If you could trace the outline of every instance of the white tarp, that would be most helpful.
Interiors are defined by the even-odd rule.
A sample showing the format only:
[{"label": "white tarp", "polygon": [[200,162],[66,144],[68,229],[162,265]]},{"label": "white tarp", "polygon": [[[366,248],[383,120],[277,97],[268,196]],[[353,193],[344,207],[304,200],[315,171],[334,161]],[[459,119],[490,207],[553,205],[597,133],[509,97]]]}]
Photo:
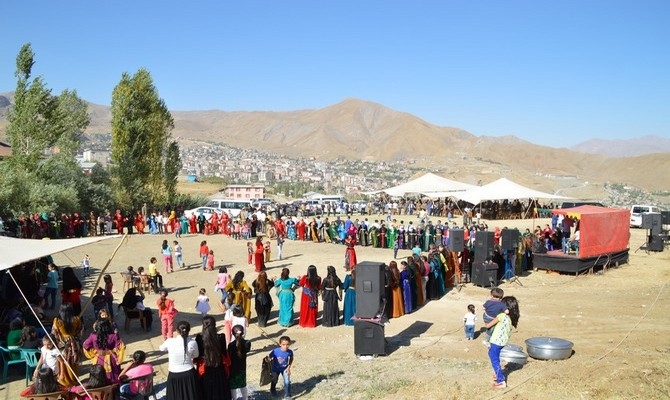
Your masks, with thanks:
[{"label": "white tarp", "polygon": [[402,184],[389,188],[373,192],[365,193],[370,194],[384,192],[392,196],[402,196],[408,194],[422,194],[431,197],[446,197],[451,195],[455,192],[462,192],[477,186],[459,182],[444,178],[432,173],[427,173],[420,177]]},{"label": "white tarp", "polygon": [[501,178],[493,182],[483,186],[473,188],[464,192],[453,193],[453,196],[475,205],[485,200],[505,200],[524,199],[528,198],[533,199],[568,199],[566,197],[550,194],[531,189],[511,181],[505,178]]},{"label": "white tarp", "polygon": [[123,236],[117,235],[112,236],[104,236],[68,239],[45,239],[41,240],[33,239],[19,239],[0,236],[0,270],[5,270],[22,263],[34,260],[74,248],[112,238],[120,238]]}]

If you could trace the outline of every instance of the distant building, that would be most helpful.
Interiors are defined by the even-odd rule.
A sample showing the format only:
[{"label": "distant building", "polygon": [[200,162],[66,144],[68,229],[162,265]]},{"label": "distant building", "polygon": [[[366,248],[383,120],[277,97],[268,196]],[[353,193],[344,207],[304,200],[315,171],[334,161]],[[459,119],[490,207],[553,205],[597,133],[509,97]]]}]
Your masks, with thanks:
[{"label": "distant building", "polygon": [[96,162],[100,164],[100,165],[104,167],[108,165],[110,158],[110,151],[104,150],[92,150],[88,149],[83,152],[83,161],[88,162]]},{"label": "distant building", "polygon": [[264,185],[242,185],[232,184],[234,185],[229,185],[222,191],[227,198],[246,199],[264,198]]}]

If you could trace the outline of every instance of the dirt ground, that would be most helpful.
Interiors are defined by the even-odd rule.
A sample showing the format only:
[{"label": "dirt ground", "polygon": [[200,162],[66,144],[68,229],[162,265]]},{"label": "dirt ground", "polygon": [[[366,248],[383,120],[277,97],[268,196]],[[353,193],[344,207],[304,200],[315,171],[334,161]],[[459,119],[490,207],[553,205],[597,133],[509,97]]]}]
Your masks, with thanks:
[{"label": "dirt ground", "polygon": [[[538,271],[530,272],[515,282],[500,284],[507,294],[516,296],[520,301],[521,318],[517,329],[513,331],[511,342],[525,347],[525,339],[540,336],[564,338],[574,343],[574,353],[570,359],[559,361],[530,360],[524,366],[507,365],[508,389],[491,389],[491,371],[485,347],[480,340],[468,341],[464,339],[462,320],[467,304],[472,303],[478,307],[478,328],[481,324],[481,305],[487,298],[489,290],[468,284],[460,290],[452,290],[438,301],[432,301],[414,313],[392,321],[385,327],[388,355],[361,361],[353,352],[353,328],[346,326],[306,329],[294,325],[285,329],[276,324],[276,308],[266,329],[257,328],[253,311],[248,337],[252,342],[252,352],[248,359],[248,383],[252,399],[271,399],[268,386],[258,387],[261,358],[274,347],[274,341],[281,335],[288,335],[294,340],[293,397],[304,399],[487,399],[499,398],[522,399],[653,399],[670,397],[670,292],[668,285],[670,274],[670,251],[651,254],[637,248],[644,242],[644,230],[631,230],[630,263],[595,274],[577,276]],[[211,291],[217,274],[198,269],[198,247],[203,235],[182,236],[186,264],[193,266],[164,276],[164,282],[180,311],[179,319],[191,321],[193,336],[199,331],[200,319],[194,308],[198,289],[204,286],[213,301],[219,296]],[[268,263],[268,276],[277,276],[283,267],[290,268],[292,277],[302,275],[310,264],[316,265],[324,277],[327,265],[335,265],[343,279],[344,246],[287,241],[284,246],[284,259]],[[124,242],[107,271],[114,276],[117,303],[122,298],[122,279],[118,273],[128,266],[146,266],[151,255],[159,258],[161,241],[172,236],[133,235]],[[158,372],[156,379],[160,397],[164,398],[163,382],[167,373],[167,355],[157,350],[162,341],[157,321],[150,334],[140,332],[137,321],[133,321],[130,334],[123,331],[123,316],[116,315],[116,320],[130,355],[136,348],[147,351]],[[205,238],[216,256],[217,265],[228,265],[230,272],[245,271],[248,283],[256,277],[252,267],[246,264],[246,242],[218,235]],[[95,273],[99,272],[119,243],[117,238],[55,255],[58,265],[77,265],[85,253],[90,255]],[[389,262],[392,258],[392,250],[357,247],[358,260]],[[23,386],[23,379],[14,372],[9,383],[0,389],[0,398],[13,399]],[[516,226],[523,230],[548,220],[490,221],[488,226]],[[93,277],[83,281],[88,292],[95,287]],[[158,296],[150,293],[145,303],[152,306]],[[214,306],[212,313],[220,321],[223,314]]]}]

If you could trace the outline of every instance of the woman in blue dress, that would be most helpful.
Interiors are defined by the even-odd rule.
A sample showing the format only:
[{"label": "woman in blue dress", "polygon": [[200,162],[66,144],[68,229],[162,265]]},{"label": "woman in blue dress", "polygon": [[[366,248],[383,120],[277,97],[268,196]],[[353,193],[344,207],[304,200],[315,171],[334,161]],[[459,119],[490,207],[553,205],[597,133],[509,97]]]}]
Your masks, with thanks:
[{"label": "woman in blue dress", "polygon": [[290,326],[293,318],[295,295],[294,293],[295,289],[299,287],[299,282],[297,278],[289,277],[290,272],[288,268],[283,268],[281,274],[280,278],[276,280],[274,285],[277,289],[277,294],[279,301],[279,307],[278,324],[285,327]]},{"label": "woman in blue dress", "polygon": [[412,293],[410,283],[412,280],[411,273],[407,261],[401,261],[401,269],[400,276],[404,307],[405,315],[413,311]]},{"label": "woman in blue dress", "polygon": [[344,280],[343,287],[345,293],[344,297],[343,312],[344,325],[353,326],[355,321],[351,318],[355,316],[356,308],[355,278],[355,270],[350,269],[349,267],[345,267],[349,273],[345,276]]},{"label": "woman in blue dress", "polygon": [[290,240],[296,240],[297,236],[296,234],[295,223],[290,219],[289,219],[286,224],[287,232],[287,238]]}]

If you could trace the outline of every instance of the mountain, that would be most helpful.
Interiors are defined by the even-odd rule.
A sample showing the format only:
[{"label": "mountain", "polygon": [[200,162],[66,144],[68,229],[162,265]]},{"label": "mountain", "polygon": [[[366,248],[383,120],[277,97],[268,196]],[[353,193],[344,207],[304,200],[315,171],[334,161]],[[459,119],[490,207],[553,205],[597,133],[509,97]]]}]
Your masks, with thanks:
[{"label": "mountain", "polygon": [[[502,176],[544,191],[562,190],[562,194],[584,198],[596,198],[583,188],[601,187],[604,182],[622,183],[651,191],[667,190],[667,184],[661,177],[670,175],[670,153],[640,155],[635,157],[615,158],[585,152],[586,145],[580,146],[578,150],[540,146],[512,136],[498,137],[477,136],[458,128],[433,125],[413,115],[397,111],[373,102],[350,98],[321,109],[280,112],[229,112],[216,110],[198,111],[172,111],[175,127],[173,134],[183,145],[198,142],[224,143],[231,146],[326,161],[338,159],[398,162],[406,162],[463,182],[472,183],[488,183]],[[111,107],[89,104],[91,122],[86,134],[109,134],[111,122]],[[0,134],[2,129],[5,118],[0,116]],[[0,96],[0,104],[7,104]],[[11,100],[11,94],[2,96]]]},{"label": "mountain", "polygon": [[583,142],[569,148],[572,150],[590,154],[595,154],[613,157],[631,157],[657,153],[665,153],[670,152],[670,138],[666,138],[654,135],[649,135],[645,136],[628,139],[611,140],[601,139],[594,139]]}]

